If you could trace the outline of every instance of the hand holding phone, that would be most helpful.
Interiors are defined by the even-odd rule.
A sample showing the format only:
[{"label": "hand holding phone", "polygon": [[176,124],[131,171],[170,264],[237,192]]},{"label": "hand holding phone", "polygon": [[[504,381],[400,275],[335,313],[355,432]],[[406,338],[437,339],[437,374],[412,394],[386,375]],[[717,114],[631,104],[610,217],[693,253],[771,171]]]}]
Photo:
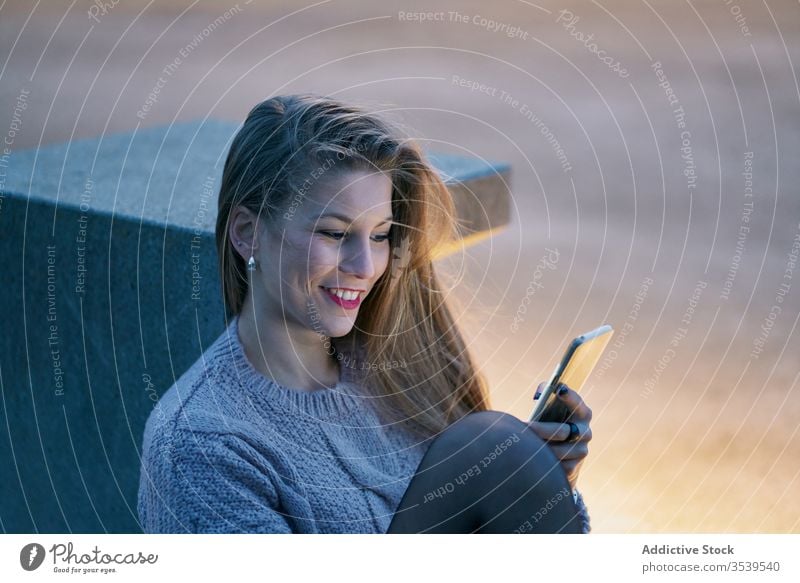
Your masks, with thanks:
[{"label": "hand holding phone", "polygon": [[557,399],[556,393],[559,385],[563,383],[575,391],[580,390],[596,365],[613,334],[613,328],[609,325],[604,325],[592,331],[577,337],[571,342],[561,361],[555,369],[544,387],[531,415],[529,421],[547,421],[562,422],[566,421],[570,413],[566,406]]}]

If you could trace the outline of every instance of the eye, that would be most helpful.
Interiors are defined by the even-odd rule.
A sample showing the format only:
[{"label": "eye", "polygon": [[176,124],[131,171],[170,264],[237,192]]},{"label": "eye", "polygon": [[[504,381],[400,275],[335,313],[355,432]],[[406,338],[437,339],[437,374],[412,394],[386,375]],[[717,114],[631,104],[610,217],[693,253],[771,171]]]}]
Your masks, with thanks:
[{"label": "eye", "polygon": [[319,233],[331,238],[334,239],[338,240],[344,237],[345,233],[341,232],[321,231],[319,231]]},{"label": "eye", "polygon": [[[319,233],[327,237],[331,238],[335,240],[340,240],[348,234],[343,232],[323,231],[319,231]],[[375,235],[372,239],[376,242],[383,242],[389,240],[391,234],[388,233],[384,234]]]}]

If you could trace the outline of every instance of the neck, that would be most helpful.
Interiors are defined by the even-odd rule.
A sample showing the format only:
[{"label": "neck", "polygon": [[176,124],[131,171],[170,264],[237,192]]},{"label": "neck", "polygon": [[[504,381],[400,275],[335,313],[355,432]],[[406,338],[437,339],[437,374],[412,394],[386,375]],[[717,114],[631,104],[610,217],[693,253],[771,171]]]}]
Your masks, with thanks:
[{"label": "neck", "polygon": [[324,340],[315,332],[306,328],[300,329],[287,320],[283,314],[275,314],[265,309],[255,310],[249,293],[238,319],[239,340],[249,361],[258,372],[285,387],[297,390],[308,391],[322,390],[334,387],[340,378],[339,363],[325,348]]}]

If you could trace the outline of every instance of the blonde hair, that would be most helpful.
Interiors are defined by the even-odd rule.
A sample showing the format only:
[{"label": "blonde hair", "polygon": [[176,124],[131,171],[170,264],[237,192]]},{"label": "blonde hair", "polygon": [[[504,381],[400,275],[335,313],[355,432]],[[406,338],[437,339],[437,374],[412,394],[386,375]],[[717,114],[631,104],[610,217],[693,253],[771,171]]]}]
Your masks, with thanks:
[{"label": "blonde hair", "polygon": [[[387,423],[403,423],[422,437],[432,436],[468,413],[488,409],[488,393],[483,375],[477,369],[447,303],[432,262],[435,251],[451,243],[456,236],[454,205],[450,193],[417,144],[403,137],[396,127],[374,113],[326,97],[304,94],[272,97],[254,107],[234,139],[225,164],[219,198],[216,232],[223,295],[229,314],[240,314],[247,292],[246,266],[230,241],[228,225],[233,209],[239,206],[250,209],[266,221],[280,221],[302,189],[303,182],[310,170],[334,158],[333,172],[360,170],[384,172],[391,179],[393,224],[389,234],[392,251],[387,269],[362,303],[353,329],[345,337],[334,339],[337,349],[348,346],[364,359],[358,366],[366,366],[365,385]],[[402,366],[383,366],[379,363],[402,363]]]}]

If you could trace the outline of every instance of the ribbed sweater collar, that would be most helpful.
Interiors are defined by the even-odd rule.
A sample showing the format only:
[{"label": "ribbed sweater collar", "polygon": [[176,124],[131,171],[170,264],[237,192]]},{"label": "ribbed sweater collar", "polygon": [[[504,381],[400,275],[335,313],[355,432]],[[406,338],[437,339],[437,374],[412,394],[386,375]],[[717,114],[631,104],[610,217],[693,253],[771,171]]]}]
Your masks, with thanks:
[{"label": "ribbed sweater collar", "polygon": [[238,334],[238,316],[234,316],[227,328],[217,341],[214,354],[232,365],[233,370],[245,391],[257,402],[274,405],[279,404],[295,413],[304,414],[317,419],[333,419],[350,417],[359,407],[361,398],[357,396],[358,392],[356,371],[340,362],[340,380],[334,388],[311,391],[305,391],[286,387],[265,376],[253,367],[246,355]]}]

